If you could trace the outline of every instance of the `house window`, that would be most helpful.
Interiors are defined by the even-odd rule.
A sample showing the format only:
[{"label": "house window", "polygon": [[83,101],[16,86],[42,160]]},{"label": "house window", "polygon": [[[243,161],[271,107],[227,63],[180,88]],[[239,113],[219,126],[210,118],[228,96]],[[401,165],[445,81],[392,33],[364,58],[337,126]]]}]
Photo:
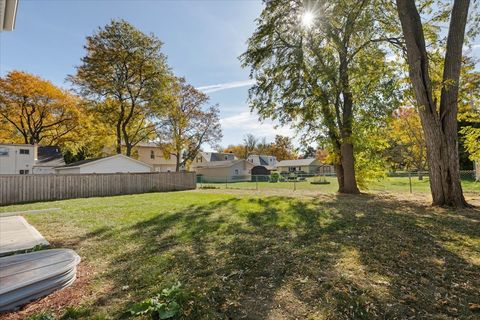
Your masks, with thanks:
[{"label": "house window", "polygon": [[29,149],[20,149],[19,152],[21,154],[25,154],[26,155],[30,154]]},{"label": "house window", "polygon": [[153,159],[155,159],[155,155],[154,150],[151,150],[150,154],[150,158]]},{"label": "house window", "polygon": [[226,155],[224,155],[224,159],[227,160],[228,160],[228,156]]},{"label": "house window", "polygon": [[196,158],[196,162],[199,163],[200,162],[201,164],[202,160],[202,157],[200,156]]},{"label": "house window", "polygon": [[297,169],[296,167],[288,167],[288,171],[290,172],[294,172],[298,170]]},{"label": "house window", "polygon": [[238,175],[239,174],[239,170],[237,169],[235,169],[234,172],[235,175]]},{"label": "house window", "polygon": [[29,170],[20,170],[19,172],[21,175],[28,174],[29,174]]},{"label": "house window", "polygon": [[0,156],[9,156],[9,149],[4,147],[0,147]]}]

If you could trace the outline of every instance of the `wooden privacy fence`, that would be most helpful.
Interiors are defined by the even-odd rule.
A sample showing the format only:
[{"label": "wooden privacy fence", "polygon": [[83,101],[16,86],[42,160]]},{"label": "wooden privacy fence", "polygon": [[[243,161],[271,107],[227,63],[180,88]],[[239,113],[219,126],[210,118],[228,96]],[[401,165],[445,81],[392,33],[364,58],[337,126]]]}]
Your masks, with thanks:
[{"label": "wooden privacy fence", "polygon": [[169,173],[126,173],[104,174],[74,174],[66,175],[62,174],[48,175],[0,175],[0,205],[12,204],[26,202],[56,200],[76,198],[96,197],[142,193],[160,191],[166,191],[187,190],[196,188],[196,180],[195,173],[191,172]]}]

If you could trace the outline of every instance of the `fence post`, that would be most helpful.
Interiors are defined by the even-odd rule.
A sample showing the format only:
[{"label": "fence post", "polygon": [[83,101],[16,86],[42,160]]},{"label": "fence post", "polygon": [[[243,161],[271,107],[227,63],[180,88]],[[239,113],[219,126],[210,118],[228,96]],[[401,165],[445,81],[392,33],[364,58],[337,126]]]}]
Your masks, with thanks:
[{"label": "fence post", "polygon": [[258,190],[258,177],[259,176],[255,175],[256,187],[257,192]]},{"label": "fence post", "polygon": [[225,179],[225,186],[227,190],[228,188],[228,176],[226,176]]},{"label": "fence post", "polygon": [[412,193],[412,187],[411,172],[409,171],[408,170],[409,184],[410,193]]},{"label": "fence post", "polygon": [[296,191],[296,176],[294,179],[294,191]]}]

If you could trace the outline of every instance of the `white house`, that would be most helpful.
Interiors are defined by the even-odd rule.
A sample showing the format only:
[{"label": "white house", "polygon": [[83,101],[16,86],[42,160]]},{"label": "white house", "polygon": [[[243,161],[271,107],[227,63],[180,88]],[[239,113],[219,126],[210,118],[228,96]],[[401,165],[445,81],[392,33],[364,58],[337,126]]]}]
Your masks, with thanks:
[{"label": "white house", "polygon": [[0,174],[29,174],[33,173],[33,168],[35,161],[35,146],[28,144],[0,144]]},{"label": "white house", "polygon": [[108,157],[83,160],[55,168],[56,174],[74,174],[105,173],[133,173],[150,172],[154,171],[153,167],[147,164],[121,154],[118,154],[113,156]]}]

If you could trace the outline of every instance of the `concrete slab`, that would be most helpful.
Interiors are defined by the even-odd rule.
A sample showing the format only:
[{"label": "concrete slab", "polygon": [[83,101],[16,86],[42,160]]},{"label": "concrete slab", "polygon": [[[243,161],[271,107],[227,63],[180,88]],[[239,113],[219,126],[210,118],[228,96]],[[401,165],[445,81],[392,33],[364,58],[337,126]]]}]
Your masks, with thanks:
[{"label": "concrete slab", "polygon": [[48,241],[32,226],[21,216],[11,216],[7,217],[0,217],[0,256],[2,256],[31,249],[39,245],[49,245]]}]

